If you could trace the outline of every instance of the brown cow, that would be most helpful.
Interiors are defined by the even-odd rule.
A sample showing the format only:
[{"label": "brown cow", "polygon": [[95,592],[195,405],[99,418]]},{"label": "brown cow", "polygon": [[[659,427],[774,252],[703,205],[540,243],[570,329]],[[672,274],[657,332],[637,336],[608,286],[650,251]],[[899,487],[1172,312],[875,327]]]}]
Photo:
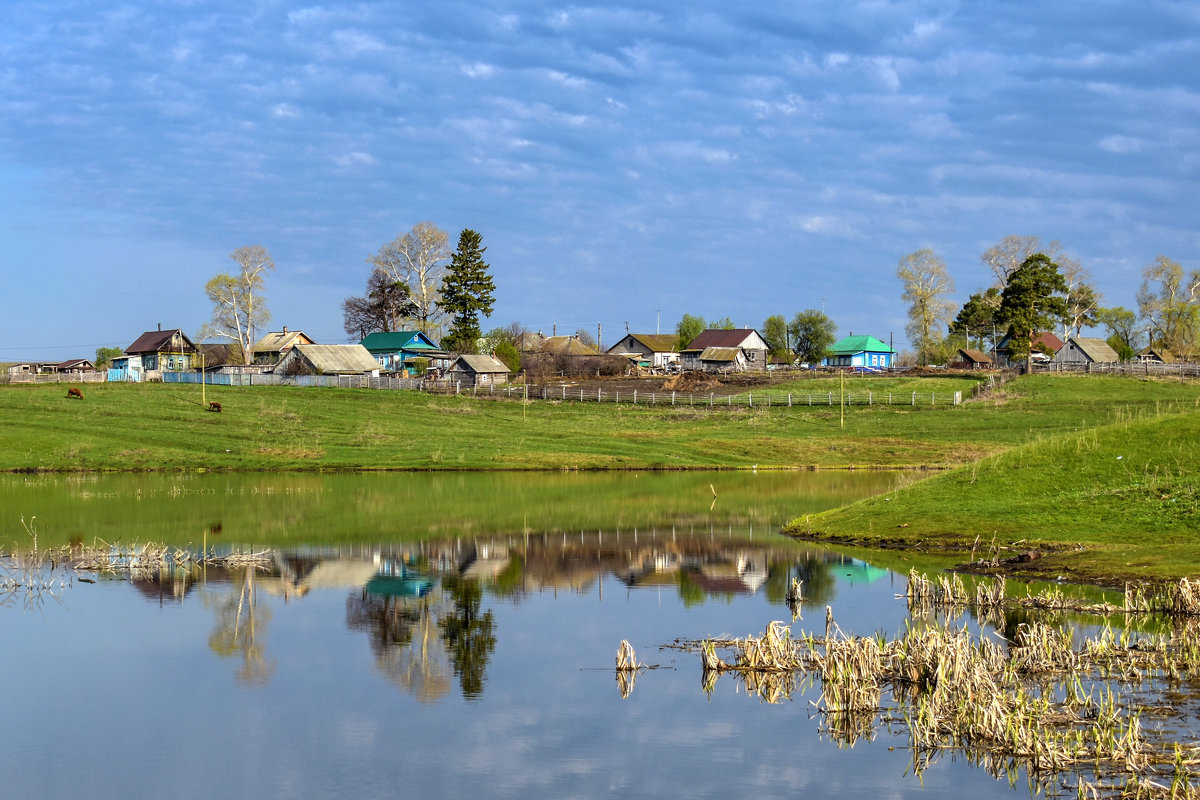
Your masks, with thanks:
[{"label": "brown cow", "polygon": [[75,387],[69,387],[67,393],[67,398],[74,398],[83,399],[83,393],[79,388]]},{"label": "brown cow", "polygon": [[214,401],[210,401],[208,410],[211,412],[215,412],[219,413],[223,410],[220,402]]}]

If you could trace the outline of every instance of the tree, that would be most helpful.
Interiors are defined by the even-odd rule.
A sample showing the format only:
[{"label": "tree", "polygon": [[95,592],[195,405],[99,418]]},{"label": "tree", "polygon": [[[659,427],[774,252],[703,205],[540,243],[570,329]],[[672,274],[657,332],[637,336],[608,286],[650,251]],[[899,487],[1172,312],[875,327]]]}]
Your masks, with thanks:
[{"label": "tree", "polygon": [[1108,335],[1106,340],[1123,360],[1131,360],[1136,353],[1138,340],[1137,319],[1135,312],[1119,306],[1110,308],[1102,308],[1097,311],[1097,322],[1104,326]]},{"label": "tree", "polygon": [[1063,265],[1074,265],[1075,261],[1062,253],[1061,243],[1054,241],[1043,247],[1038,236],[1025,236],[1009,235],[982,254],[981,260],[995,274],[997,288],[1002,291],[1007,284],[1012,274],[1016,272],[1031,255],[1041,253]]},{"label": "tree", "polygon": [[677,349],[683,350],[707,328],[707,324],[702,317],[690,315],[685,313],[676,326],[677,342]]},{"label": "tree", "polygon": [[781,357],[787,359],[789,354],[789,338],[787,320],[781,315],[771,315],[764,321],[762,334],[767,343],[772,357]]},{"label": "tree", "polygon": [[574,333],[575,338],[581,343],[593,348],[597,348],[597,343],[595,337],[586,328],[580,327]]},{"label": "tree", "polygon": [[970,295],[949,327],[950,333],[963,335],[968,341],[975,340],[979,348],[983,349],[985,338],[990,337],[993,350],[995,345],[996,316],[1000,303],[1001,291],[994,286],[984,291]]},{"label": "tree", "polygon": [[1160,254],[1153,264],[1146,267],[1143,273],[1144,280],[1137,294],[1139,312],[1152,332],[1151,341],[1177,354],[1189,354],[1196,343],[1200,326],[1200,270],[1194,270],[1186,276],[1181,265]]},{"label": "tree", "polygon": [[1066,294],[1068,289],[1056,263],[1041,252],[1028,257],[1018,270],[1012,274],[1002,293],[998,318],[1008,326],[1008,333],[1011,338],[1010,353],[1026,357],[1026,371],[1032,370],[1032,355],[1035,337],[1038,332],[1050,329],[1066,312]]},{"label": "tree", "polygon": [[265,273],[276,269],[273,259],[264,247],[256,245],[237,248],[229,257],[239,265],[237,274],[220,273],[209,280],[205,287],[206,294],[213,304],[213,317],[202,329],[202,335],[228,339],[240,346],[244,364],[251,364],[253,357],[253,344],[258,340],[258,331],[271,317],[262,296]]},{"label": "tree", "polygon": [[909,303],[906,333],[917,351],[920,362],[927,365],[933,357],[940,353],[944,337],[941,322],[949,323],[954,306],[945,298],[955,287],[945,264],[931,249],[921,249],[901,258],[898,265],[897,274],[904,287],[902,299]]},{"label": "tree", "polygon": [[403,320],[414,318],[417,308],[410,295],[408,285],[395,280],[383,269],[376,267],[368,277],[366,295],[348,297],[343,301],[344,329],[349,336],[360,340],[371,332],[390,332],[401,330]]},{"label": "tree", "polygon": [[406,285],[415,308],[411,316],[420,332],[435,338],[441,323],[441,307],[437,301],[446,269],[446,262],[450,255],[447,233],[431,222],[419,222],[408,232],[381,247],[379,251],[367,259],[368,263],[385,272],[393,281]]},{"label": "tree", "polygon": [[101,346],[96,349],[94,366],[98,370],[107,369],[114,359],[122,356],[124,352],[120,347],[113,347]]},{"label": "tree", "polygon": [[1097,313],[1099,309],[1100,295],[1089,282],[1090,276],[1082,266],[1072,260],[1064,264],[1060,262],[1060,269],[1067,287],[1066,302],[1066,311],[1062,319],[1064,342],[1080,333],[1083,327],[1098,324]]},{"label": "tree", "polygon": [[481,235],[470,229],[464,229],[461,233],[457,248],[452,256],[450,265],[443,279],[438,307],[452,315],[451,327],[442,347],[461,352],[474,352],[480,335],[479,317],[491,315],[493,308],[495,285],[489,272],[490,266],[482,259],[486,248],[481,246]]},{"label": "tree", "polygon": [[813,308],[795,314],[788,326],[793,351],[798,361],[816,366],[826,355],[829,348],[836,340],[836,324],[823,312]]},{"label": "tree", "polygon": [[708,324],[708,329],[717,330],[732,330],[737,327],[730,317],[727,316],[723,318]]}]

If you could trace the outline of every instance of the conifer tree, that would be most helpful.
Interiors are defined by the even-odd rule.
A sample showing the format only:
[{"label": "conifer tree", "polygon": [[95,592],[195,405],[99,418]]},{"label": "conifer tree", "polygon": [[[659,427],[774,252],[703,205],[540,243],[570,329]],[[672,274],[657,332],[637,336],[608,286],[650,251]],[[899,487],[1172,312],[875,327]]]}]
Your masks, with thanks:
[{"label": "conifer tree", "polygon": [[462,353],[474,352],[481,333],[479,318],[489,316],[493,309],[495,285],[489,272],[490,266],[482,259],[486,248],[481,246],[481,234],[469,229],[465,229],[461,232],[459,241],[442,284],[441,295],[437,302],[438,306],[453,317],[450,330],[442,344],[443,348]]}]

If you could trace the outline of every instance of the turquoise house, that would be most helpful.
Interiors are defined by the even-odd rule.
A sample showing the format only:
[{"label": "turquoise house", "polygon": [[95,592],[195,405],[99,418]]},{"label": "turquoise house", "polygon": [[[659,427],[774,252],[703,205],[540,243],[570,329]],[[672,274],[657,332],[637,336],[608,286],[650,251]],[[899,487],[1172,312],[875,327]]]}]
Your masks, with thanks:
[{"label": "turquoise house", "polygon": [[394,332],[374,332],[362,339],[361,343],[379,363],[382,369],[395,373],[408,372],[413,359],[422,358],[427,359],[432,366],[441,366],[443,361],[448,361],[448,354],[438,348],[437,344],[420,331],[396,331]]},{"label": "turquoise house", "polygon": [[889,368],[893,366],[895,358],[895,351],[885,343],[869,335],[851,335],[835,342],[828,350],[826,356],[822,361],[822,366],[862,368]]}]

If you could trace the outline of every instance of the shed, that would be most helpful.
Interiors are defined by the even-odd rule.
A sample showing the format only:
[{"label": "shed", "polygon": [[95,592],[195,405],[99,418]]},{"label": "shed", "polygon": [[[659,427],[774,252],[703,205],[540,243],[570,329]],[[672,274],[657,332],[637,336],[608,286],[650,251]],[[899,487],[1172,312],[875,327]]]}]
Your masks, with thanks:
[{"label": "shed", "polygon": [[280,332],[269,332],[252,345],[253,364],[272,366],[279,363],[286,354],[297,344],[316,344],[313,340],[302,331],[289,331],[286,325]]},{"label": "shed", "polygon": [[453,384],[457,383],[467,387],[493,385],[506,382],[511,371],[506,365],[493,356],[489,355],[465,354],[459,356],[452,364],[447,374],[448,380]]},{"label": "shed", "polygon": [[712,371],[711,367],[704,366],[704,353],[709,348],[735,348],[742,351],[742,355],[737,360],[740,364],[739,370],[754,371],[766,371],[768,367],[768,355],[769,347],[764,338],[755,329],[709,329],[702,332],[681,352],[682,365],[684,369],[704,369]]},{"label": "shed", "polygon": [[69,373],[74,374],[88,372],[94,372],[95,368],[90,360],[81,358],[64,361],[56,365],[55,371],[59,373]]},{"label": "shed", "polygon": [[1057,352],[1053,359],[1054,364],[1073,364],[1114,363],[1120,361],[1120,357],[1104,339],[1087,337],[1071,337]]},{"label": "shed", "polygon": [[[1048,362],[1063,346],[1063,342],[1053,332],[1042,331],[1034,334],[1032,344],[1034,353],[1032,357],[1034,361]],[[999,366],[1010,366],[1016,363],[1023,363],[1023,358],[1013,358],[1011,343],[1014,337],[1010,334],[1006,334],[994,348],[993,354]]]},{"label": "shed", "polygon": [[994,362],[991,356],[979,350],[960,348],[957,352],[957,357],[949,366],[958,369],[990,369],[994,367]]},{"label": "shed", "polygon": [[1178,363],[1179,359],[1169,350],[1165,348],[1152,346],[1149,346],[1138,352],[1137,356],[1139,363],[1156,363],[1167,364]]},{"label": "shed", "polygon": [[662,368],[669,364],[679,362],[680,354],[676,335],[667,334],[643,334],[629,333],[606,351],[608,354],[628,357],[638,362],[640,366]]},{"label": "shed", "polygon": [[275,368],[275,374],[286,375],[324,374],[333,375],[362,375],[379,376],[379,364],[361,344],[332,345],[296,344]]}]

